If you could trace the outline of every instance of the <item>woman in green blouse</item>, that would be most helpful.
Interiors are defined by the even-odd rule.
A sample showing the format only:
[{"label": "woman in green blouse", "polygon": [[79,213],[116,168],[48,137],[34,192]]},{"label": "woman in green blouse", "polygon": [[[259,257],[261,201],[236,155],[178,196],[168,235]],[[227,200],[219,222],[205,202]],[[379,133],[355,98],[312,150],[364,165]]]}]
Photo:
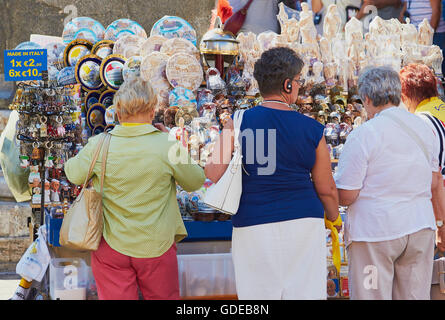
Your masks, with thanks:
[{"label": "woman in green blouse", "polygon": [[[176,243],[185,238],[187,233],[180,214],[176,198],[176,182],[186,191],[198,190],[204,182],[205,176],[202,168],[192,162],[188,153],[178,142],[169,140],[168,133],[159,131],[164,127],[151,125],[158,100],[150,84],[137,77],[124,83],[115,95],[114,103],[120,124],[110,132],[112,136],[106,166],[103,197],[104,219],[103,237],[99,249],[91,254],[91,264],[98,291],[99,299],[123,300],[128,299],[138,299],[138,286],[145,299],[179,299],[178,268],[176,254]],[[66,162],[65,169],[66,175],[71,182],[79,185],[84,182],[100,137],[96,136],[90,139],[88,143],[77,156]],[[100,190],[101,154],[93,170],[93,185],[96,190]]]}]

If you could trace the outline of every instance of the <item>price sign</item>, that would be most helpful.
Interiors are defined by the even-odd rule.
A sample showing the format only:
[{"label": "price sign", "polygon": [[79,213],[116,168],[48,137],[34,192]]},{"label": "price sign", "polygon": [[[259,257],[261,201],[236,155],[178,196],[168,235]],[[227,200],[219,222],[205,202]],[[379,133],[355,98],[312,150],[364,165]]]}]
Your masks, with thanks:
[{"label": "price sign", "polygon": [[36,50],[4,50],[4,69],[5,81],[19,81],[42,80],[42,72],[47,70],[47,49],[38,49]]}]

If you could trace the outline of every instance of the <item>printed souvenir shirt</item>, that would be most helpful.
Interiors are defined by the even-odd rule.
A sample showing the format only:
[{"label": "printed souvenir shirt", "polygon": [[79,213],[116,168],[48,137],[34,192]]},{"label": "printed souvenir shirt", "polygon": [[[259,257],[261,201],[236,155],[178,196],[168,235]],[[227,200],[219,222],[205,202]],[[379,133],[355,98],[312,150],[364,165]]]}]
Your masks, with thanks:
[{"label": "printed souvenir shirt", "polygon": [[445,116],[445,104],[442,100],[437,97],[433,97],[424,100],[420,102],[416,109],[415,113],[421,117],[430,127],[433,131],[435,135],[437,142],[437,151],[439,155],[439,163],[441,167],[441,171],[445,184]]},{"label": "printed souvenir shirt", "polygon": [[[112,136],[106,166],[103,200],[104,216],[104,226],[103,237],[111,248],[125,255],[137,258],[146,258],[159,257],[169,249],[175,241],[178,242],[185,238],[187,234],[179,209],[176,196],[176,182],[185,190],[190,192],[199,189],[203,184],[205,179],[204,170],[192,162],[187,151],[176,141],[170,141],[167,133],[161,132],[149,124],[142,125],[125,127],[120,125],[110,132]],[[100,135],[91,138],[86,146],[81,150],[77,156],[68,160],[65,166],[66,175],[71,182],[80,185],[84,182],[99,140]],[[102,150],[93,170],[93,185],[96,191],[100,191],[100,178],[102,162]]]}]

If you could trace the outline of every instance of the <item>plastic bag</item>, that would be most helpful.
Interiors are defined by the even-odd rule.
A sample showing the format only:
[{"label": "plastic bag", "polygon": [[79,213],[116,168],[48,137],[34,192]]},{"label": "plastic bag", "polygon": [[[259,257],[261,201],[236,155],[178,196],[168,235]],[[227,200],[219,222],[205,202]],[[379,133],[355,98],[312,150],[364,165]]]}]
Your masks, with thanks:
[{"label": "plastic bag", "polygon": [[28,281],[34,280],[40,282],[41,282],[44,276],[49,265],[51,259],[49,251],[46,242],[46,226],[41,226],[38,231],[38,237],[28,248],[18,263],[16,267],[16,273]]},{"label": "plastic bag", "polygon": [[31,201],[31,195],[28,183],[29,169],[23,169],[20,165],[20,148],[16,139],[16,124],[19,119],[19,115],[17,111],[12,111],[7,124],[0,138],[0,162],[4,177],[9,188],[14,197],[17,202]]}]

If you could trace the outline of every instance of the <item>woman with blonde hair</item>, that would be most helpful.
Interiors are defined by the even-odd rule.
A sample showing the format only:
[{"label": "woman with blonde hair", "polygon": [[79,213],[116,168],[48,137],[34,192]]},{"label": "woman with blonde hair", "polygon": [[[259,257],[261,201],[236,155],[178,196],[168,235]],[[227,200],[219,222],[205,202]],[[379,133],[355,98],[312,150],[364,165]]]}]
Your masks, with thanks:
[{"label": "woman with blonde hair", "polygon": [[[179,299],[178,267],[176,253],[176,243],[186,237],[187,233],[180,214],[176,198],[176,181],[185,191],[194,191],[202,185],[205,179],[203,170],[190,159],[187,151],[176,141],[169,141],[168,134],[161,131],[152,125],[157,99],[150,83],[139,78],[132,78],[123,84],[115,95],[114,103],[120,124],[110,132],[111,138],[106,164],[103,191],[104,227],[102,240],[97,251],[91,253],[91,264],[100,300],[138,300],[138,286],[144,299]],[[77,156],[66,162],[65,171],[69,181],[79,185],[85,181],[95,151],[101,138],[101,134],[91,138]],[[102,151],[92,173],[94,189],[100,190],[100,183]]]}]

